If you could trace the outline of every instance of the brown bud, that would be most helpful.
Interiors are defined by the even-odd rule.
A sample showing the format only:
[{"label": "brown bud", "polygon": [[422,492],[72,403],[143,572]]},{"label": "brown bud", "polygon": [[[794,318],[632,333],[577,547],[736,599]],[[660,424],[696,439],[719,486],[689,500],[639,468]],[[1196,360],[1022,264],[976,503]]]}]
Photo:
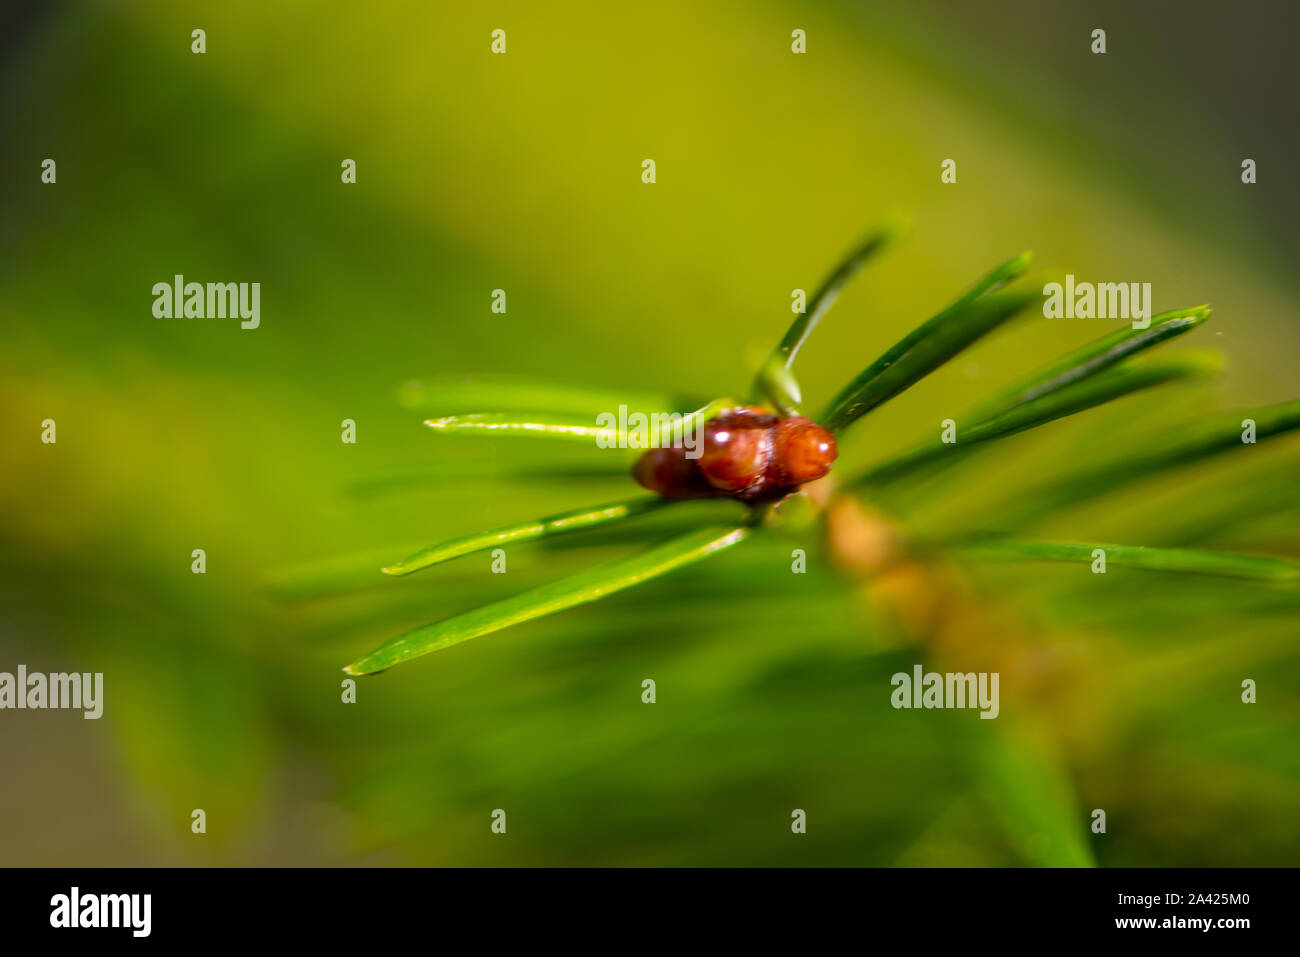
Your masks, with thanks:
[{"label": "brown bud", "polygon": [[699,467],[698,460],[687,458],[682,447],[650,449],[639,458],[633,470],[633,477],[642,486],[667,498],[677,499],[707,497],[718,493],[706,480]]},{"label": "brown bud", "polygon": [[748,488],[761,480],[771,457],[770,429],[776,418],[760,411],[742,408],[728,411],[705,424],[699,464],[704,476],[713,487],[729,492],[735,492]]},{"label": "brown bud", "polygon": [[798,486],[825,476],[829,471],[838,454],[835,439],[829,431],[801,415],[781,420],[776,428],[774,438],[774,465],[780,472],[780,476],[773,476],[773,481],[781,485]]}]

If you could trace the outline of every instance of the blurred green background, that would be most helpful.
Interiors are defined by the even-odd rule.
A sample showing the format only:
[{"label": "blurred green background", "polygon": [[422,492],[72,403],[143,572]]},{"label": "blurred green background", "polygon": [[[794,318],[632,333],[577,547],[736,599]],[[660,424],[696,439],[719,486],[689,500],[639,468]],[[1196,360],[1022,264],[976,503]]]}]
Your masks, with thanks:
[{"label": "blurred green background", "polygon": [[[1002,719],[890,709],[888,675],[919,660],[870,621],[852,587],[815,554],[807,576],[789,575],[789,543],[755,544],[635,591],[359,681],[357,704],[340,702],[341,666],[396,633],[627,551],[616,543],[512,549],[505,577],[481,555],[404,580],[381,580],[378,565],[445,536],[630,494],[627,480],[505,480],[487,467],[590,462],[595,450],[437,438],[398,400],[401,383],[441,373],[509,373],[641,390],[737,393],[789,321],[790,290],[813,287],[854,239],[894,206],[912,214],[912,236],[858,279],[799,358],[804,393],[817,408],[882,350],[1000,260],[1031,247],[1044,278],[1152,282],[1156,311],[1210,301],[1216,315],[1193,339],[1225,353],[1225,375],[1193,390],[1146,394],[1012,440],[941,494],[904,503],[909,522],[926,533],[985,527],[1033,481],[1101,458],[1116,442],[1218,409],[1296,398],[1296,224],[1294,8],[1284,4],[778,3],[533,4],[203,2],[35,5],[0,18],[0,448],[0,669],[104,671],[107,710],[97,723],[72,712],[0,713],[0,864],[1289,864],[1300,850],[1300,677],[1296,597],[1257,586],[1115,572],[1102,595],[1072,567],[1011,567],[978,572],[977,582],[1050,652],[1086,646],[1102,707],[1044,724],[1004,701]],[[1042,521],[1039,535],[1140,544],[1199,544],[1300,555],[1295,496],[1252,512],[1253,481],[1294,480],[1297,444],[1262,445],[1249,464],[1221,463]],[[1035,318],[1001,332],[855,427],[841,450],[845,470],[907,445],[991,390],[1116,324]],[[262,326],[153,317],[151,286],[179,273],[195,281],[260,281]],[[273,587],[287,568],[337,559],[341,589],[288,596]],[[428,480],[357,489],[384,470],[424,464]],[[1244,677],[1260,681],[1258,706],[1238,703]],[[1090,809],[1107,810],[1109,833],[1088,833]],[[508,811],[507,836],[489,833],[492,809]],[[207,575],[190,574],[191,549],[207,549]],[[808,811],[808,834],[790,834],[791,809]],[[1108,30],[1108,53],[1088,52],[1094,27]],[[1258,185],[1239,182],[1244,157],[1258,161]],[[207,811],[208,834],[190,834],[192,808]],[[58,421],[58,444],[40,444],[44,418]],[[57,160],[57,185],[39,182],[44,158]],[[658,704],[640,703],[645,677],[658,681]],[[943,159],[956,159],[958,183],[939,183]],[[342,159],[357,161],[357,184],[340,183]],[[489,53],[494,28],[507,31],[507,54]],[[489,311],[494,288],[508,291],[506,315]],[[357,444],[340,442],[342,419],[357,421]],[[642,159],[657,161],[657,184],[641,183]],[[192,29],[206,30],[207,53],[190,53]],[[794,28],[807,31],[807,54],[790,53]]]}]

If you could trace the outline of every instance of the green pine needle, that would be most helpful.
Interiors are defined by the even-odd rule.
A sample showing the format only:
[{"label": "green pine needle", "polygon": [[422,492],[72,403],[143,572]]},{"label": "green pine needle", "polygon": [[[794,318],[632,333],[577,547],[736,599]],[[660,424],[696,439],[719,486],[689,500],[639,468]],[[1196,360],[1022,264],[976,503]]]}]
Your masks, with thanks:
[{"label": "green pine needle", "polygon": [[[425,425],[441,434],[488,437],[509,437],[524,436],[580,443],[603,448],[637,449],[670,446],[697,424],[711,419],[724,409],[737,405],[733,398],[722,398],[714,401],[669,423],[666,431],[662,428],[663,420],[656,414],[647,414],[647,428],[637,435],[636,423],[629,420],[630,430],[596,424],[595,417],[568,415],[539,415],[531,413],[475,413],[426,420]],[[618,404],[604,410],[604,414],[617,415]]]},{"label": "green pine needle", "polygon": [[1107,566],[1124,566],[1152,570],[1280,582],[1300,581],[1300,562],[1280,557],[1201,550],[1105,544],[1091,544],[995,539],[959,546],[954,550],[958,556],[971,561],[1050,562],[1073,562],[1089,566],[1094,560],[1094,550],[1104,550]]},{"label": "green pine needle", "polygon": [[840,431],[877,406],[902,392],[1010,318],[1039,296],[1035,293],[1021,293],[998,297],[991,294],[1023,274],[1032,260],[1032,254],[1025,252],[1001,265],[984,277],[955,302],[911,332],[877,359],[837,395],[820,421],[832,430]]},{"label": "green pine needle", "polygon": [[648,550],[509,597],[439,622],[420,627],[390,641],[345,667],[343,671],[355,675],[371,674],[410,660],[511,626],[596,600],[668,573],[739,543],[748,535],[749,527],[742,525],[704,527],[687,533]]},{"label": "green pine needle", "polygon": [[1204,377],[1218,371],[1222,362],[1217,353],[1210,351],[1190,351],[1156,360],[1146,359],[1129,360],[1103,373],[1018,405],[1011,406],[1007,411],[965,427],[958,423],[956,443],[944,443],[938,439],[879,465],[848,485],[852,487],[880,484],[896,480],[947,458],[956,463],[969,450],[983,443],[1007,437],[1106,403],[1133,393],[1169,383]]},{"label": "green pine needle", "polygon": [[546,417],[532,413],[473,413],[426,420],[425,425],[441,434],[489,437],[503,436],[508,437],[524,436],[576,442],[593,446],[617,447],[621,441],[626,442],[626,434],[614,427],[603,427],[595,424],[592,417]]},{"label": "green pine needle", "polygon": [[403,576],[452,559],[488,549],[608,524],[656,510],[670,504],[668,500],[655,496],[644,496],[629,500],[574,510],[539,519],[517,523],[452,539],[420,550],[402,560],[381,569],[387,575]]},{"label": "green pine needle", "polygon": [[791,370],[798,353],[822,319],[837,300],[843,288],[872,257],[885,248],[907,229],[907,219],[900,214],[889,219],[881,227],[864,238],[826,278],[808,303],[805,311],[795,319],[770,357],[759,370],[752,392],[755,400],[766,399],[783,414],[794,414],[801,401],[800,390]]},{"label": "green pine needle", "polygon": [[1044,396],[1099,373],[1138,353],[1156,346],[1193,330],[1209,318],[1211,309],[1204,305],[1189,309],[1175,310],[1153,317],[1147,329],[1127,327],[1092,341],[1062,357],[984,403],[971,417],[981,419]]},{"label": "green pine needle", "polygon": [[[1300,429],[1300,399],[1268,406],[1234,411],[1211,417],[1208,421],[1190,424],[1168,436],[1155,436],[1139,445],[1138,450],[1096,466],[1038,486],[1020,490],[1015,504],[1008,508],[1004,527],[1015,527],[1027,524],[1054,512],[1118,490],[1140,480],[1228,453],[1247,454],[1269,439]],[[1254,421],[1256,445],[1243,442],[1244,420]]]}]

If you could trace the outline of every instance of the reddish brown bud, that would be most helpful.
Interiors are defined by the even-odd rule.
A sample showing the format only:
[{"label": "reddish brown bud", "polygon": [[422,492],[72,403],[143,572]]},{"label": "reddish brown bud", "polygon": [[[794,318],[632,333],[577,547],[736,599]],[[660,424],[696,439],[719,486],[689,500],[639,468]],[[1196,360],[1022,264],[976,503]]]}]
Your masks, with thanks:
[{"label": "reddish brown bud", "polygon": [[676,499],[727,496],[752,504],[776,501],[806,483],[825,476],[838,454],[833,434],[804,417],[781,418],[758,407],[737,407],[726,411],[705,423],[699,459],[690,459],[681,447],[648,450],[638,461],[632,474],[641,485],[666,497]]},{"label": "reddish brown bud", "polygon": [[633,471],[633,478],[642,486],[667,498],[677,499],[703,497],[719,494],[706,480],[699,467],[698,460],[687,458],[683,447],[649,449],[637,462]]},{"label": "reddish brown bud", "polygon": [[730,492],[735,492],[749,487],[761,480],[771,456],[770,423],[766,420],[774,418],[757,410],[737,409],[725,413],[709,421],[705,426],[699,464],[705,477],[712,486]]},{"label": "reddish brown bud", "polygon": [[835,439],[829,431],[803,417],[791,417],[781,421],[776,429],[774,439],[775,451],[774,462],[782,474],[775,480],[784,485],[801,485],[823,477],[828,473],[838,454]]}]

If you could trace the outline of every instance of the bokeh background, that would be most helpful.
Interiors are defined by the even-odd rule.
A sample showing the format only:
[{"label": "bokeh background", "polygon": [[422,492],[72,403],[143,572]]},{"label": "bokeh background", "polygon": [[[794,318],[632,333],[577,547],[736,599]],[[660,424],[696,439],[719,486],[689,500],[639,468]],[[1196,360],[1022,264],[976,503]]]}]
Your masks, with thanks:
[{"label": "bokeh background", "polygon": [[[1225,354],[1224,375],[1192,389],[1144,394],[1012,440],[956,482],[902,504],[923,533],[989,526],[1034,482],[1203,413],[1297,397],[1295,7],[1281,3],[663,3],[630,7],[577,3],[49,3],[0,13],[0,509],[0,669],[103,671],[107,711],[98,722],[74,712],[0,712],[0,864],[890,864],[1291,864],[1300,848],[1300,678],[1296,596],[1260,586],[1115,571],[1103,581],[1060,566],[972,570],[980,589],[1047,649],[1086,647],[1097,708],[1055,709],[1049,722],[1004,700],[1002,719],[890,709],[888,676],[918,660],[866,614],[858,590],[813,553],[809,575],[789,575],[789,543],[756,544],[608,601],[503,632],[361,682],[356,705],[340,703],[341,665],[399,632],[629,550],[604,538],[511,551],[508,575],[491,575],[486,555],[392,582],[377,566],[439,538],[631,493],[627,480],[513,477],[511,467],[582,464],[595,450],[437,438],[400,402],[402,383],[444,373],[511,373],[581,384],[719,395],[739,391],[788,323],[791,288],[812,288],[854,239],[894,207],[911,213],[912,235],[853,284],[799,360],[803,389],[817,407],[882,350],[1000,260],[1033,248],[1034,277],[1152,282],[1157,311],[1209,301],[1216,315],[1194,338]],[[1251,457],[1159,479],[1038,523],[1035,533],[1084,541],[1208,545],[1300,555],[1294,481],[1297,444],[1282,439]],[[856,426],[842,450],[845,470],[904,447],[993,388],[1114,327],[1100,321],[1035,319],[1008,328]],[[153,317],[151,286],[178,273],[197,281],[260,281],[262,327]],[[1259,705],[1238,702],[1244,677],[1260,681]],[[1090,809],[1107,810],[1108,834],[1088,833]],[[508,836],[489,833],[492,809],[508,810]],[[790,834],[791,808],[809,812],[808,834]],[[192,548],[207,549],[207,575],[190,574]],[[657,679],[658,704],[640,703],[642,678]],[[58,421],[58,444],[40,444],[42,419]],[[207,811],[208,834],[190,833],[191,809]],[[1240,183],[1244,157],[1258,161],[1258,184]],[[939,183],[944,158],[957,160],[958,184]],[[507,55],[488,52],[494,28],[507,31]],[[507,289],[508,313],[489,311],[492,289]],[[790,53],[792,29],[807,31],[808,54]],[[57,185],[39,182],[44,158],[57,160]],[[1108,53],[1089,52],[1095,27],[1107,29]],[[342,159],[356,159],[357,184],[340,183]],[[192,29],[206,30],[207,54],[190,53]],[[641,183],[642,159],[656,159],[658,183]],[[357,444],[340,442],[342,419],[357,421]]]}]

